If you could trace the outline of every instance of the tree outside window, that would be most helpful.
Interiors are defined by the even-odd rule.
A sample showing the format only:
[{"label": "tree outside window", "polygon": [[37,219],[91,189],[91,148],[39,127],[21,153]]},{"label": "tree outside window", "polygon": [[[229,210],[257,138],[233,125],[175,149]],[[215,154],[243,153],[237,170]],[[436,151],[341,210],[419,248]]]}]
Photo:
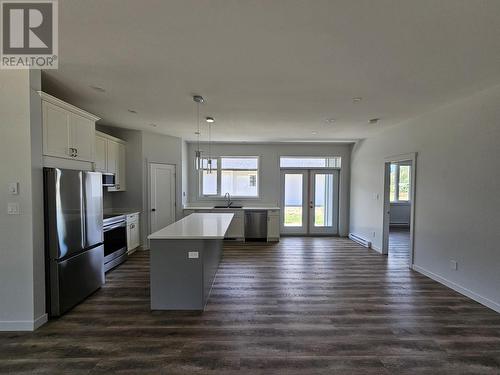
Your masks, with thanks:
[{"label": "tree outside window", "polygon": [[407,164],[407,162],[401,162],[397,163],[391,163],[390,168],[390,202],[408,202],[410,199],[411,175],[411,165]]}]

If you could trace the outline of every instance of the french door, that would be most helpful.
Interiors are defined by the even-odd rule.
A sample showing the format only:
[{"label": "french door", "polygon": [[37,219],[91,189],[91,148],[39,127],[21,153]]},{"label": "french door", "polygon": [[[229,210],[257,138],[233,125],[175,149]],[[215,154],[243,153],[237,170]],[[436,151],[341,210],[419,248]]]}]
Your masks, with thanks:
[{"label": "french door", "polygon": [[338,229],[339,171],[335,169],[298,169],[296,170],[286,169],[281,170],[281,187],[282,191],[281,214],[281,234],[310,235],[334,235],[338,234]]}]

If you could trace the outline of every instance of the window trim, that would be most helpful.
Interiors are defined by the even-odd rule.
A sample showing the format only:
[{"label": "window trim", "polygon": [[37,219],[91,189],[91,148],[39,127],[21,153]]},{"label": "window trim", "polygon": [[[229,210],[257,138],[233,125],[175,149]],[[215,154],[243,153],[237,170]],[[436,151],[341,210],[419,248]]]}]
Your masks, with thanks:
[{"label": "window trim", "polygon": [[[247,196],[231,195],[231,199],[244,200],[256,200],[261,199],[261,191],[260,187],[261,181],[261,161],[260,163],[261,157],[258,155],[222,155],[218,156],[212,156],[211,159],[217,159],[217,195],[207,195],[203,194],[203,184],[202,171],[204,170],[199,170],[197,174],[198,182],[198,198],[201,200],[225,200],[224,196],[222,196],[221,185],[222,180],[221,165],[222,167],[221,158],[248,158],[257,159],[257,182],[256,180],[257,196]],[[237,169],[240,171],[253,171],[256,169]]]},{"label": "window trim", "polygon": [[[411,190],[412,186],[411,179],[412,181],[412,169],[411,171],[412,166],[410,162],[404,161],[399,162],[391,162],[391,167],[394,163],[396,165],[395,186],[395,200],[390,200],[389,198],[389,203],[393,205],[406,205],[411,204],[411,200],[412,194]],[[410,167],[409,178],[409,185],[408,200],[399,200],[399,188],[400,170],[400,166],[406,166]],[[389,186],[391,186],[391,180],[389,177]],[[390,194],[389,197],[390,199]]]}]

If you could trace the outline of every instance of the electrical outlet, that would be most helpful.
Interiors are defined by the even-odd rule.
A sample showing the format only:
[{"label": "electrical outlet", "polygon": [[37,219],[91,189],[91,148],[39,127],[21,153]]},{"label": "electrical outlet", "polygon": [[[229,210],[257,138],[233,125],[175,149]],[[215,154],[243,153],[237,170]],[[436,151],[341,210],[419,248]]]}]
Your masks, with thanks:
[{"label": "electrical outlet", "polygon": [[188,254],[188,259],[198,259],[199,257],[199,252],[197,251],[189,251]]},{"label": "electrical outlet", "polygon": [[450,263],[450,267],[452,270],[456,270],[458,269],[458,265],[457,261],[453,260],[451,260]]},{"label": "electrical outlet", "polygon": [[7,211],[9,215],[19,215],[19,204],[17,203],[9,202],[8,204]]}]

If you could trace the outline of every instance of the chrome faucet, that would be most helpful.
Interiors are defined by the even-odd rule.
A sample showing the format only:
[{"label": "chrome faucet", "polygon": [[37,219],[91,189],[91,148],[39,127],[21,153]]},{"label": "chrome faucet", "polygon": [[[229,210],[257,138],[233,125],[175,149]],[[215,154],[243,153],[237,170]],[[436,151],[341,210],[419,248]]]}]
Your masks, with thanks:
[{"label": "chrome faucet", "polygon": [[225,193],[224,197],[227,201],[227,207],[230,207],[232,203],[231,201],[231,197],[229,192]]}]

